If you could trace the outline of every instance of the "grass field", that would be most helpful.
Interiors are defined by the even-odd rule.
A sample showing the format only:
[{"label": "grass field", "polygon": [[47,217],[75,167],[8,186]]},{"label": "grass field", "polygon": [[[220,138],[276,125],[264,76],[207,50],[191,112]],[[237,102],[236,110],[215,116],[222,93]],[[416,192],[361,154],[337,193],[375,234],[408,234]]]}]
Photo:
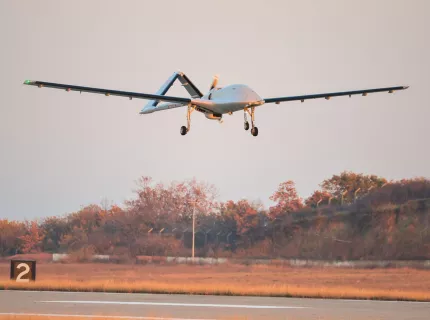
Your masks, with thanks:
[{"label": "grass field", "polygon": [[[107,316],[69,316],[57,315],[59,316],[51,315],[0,315],[0,320],[60,320],[58,319],[65,320],[124,320],[131,319],[135,320],[140,318],[138,317],[129,317],[129,318],[122,316],[123,317]],[[160,320],[160,317],[143,316],[139,319],[146,320]],[[230,318],[227,320],[235,320]],[[236,318],[238,320],[241,318]]]},{"label": "grass field", "polygon": [[9,280],[9,264],[0,264],[0,289],[23,289],[79,291],[175,293],[233,295],[332,298],[430,301],[430,271],[410,269],[351,269],[329,268],[296,268],[256,265],[252,266],[234,265],[204,266],[174,265],[126,265],[104,264],[38,264],[37,269],[37,281],[33,283],[16,283]]},{"label": "grass field", "polygon": [[[126,319],[135,320],[141,319],[144,320],[160,320],[160,317],[152,316],[133,317],[119,316],[118,317],[114,316],[73,316],[67,315],[69,316],[57,315],[58,316],[52,315],[0,315],[0,320],[128,320]],[[246,318],[239,317],[234,318],[229,318],[224,320],[241,320]]]}]

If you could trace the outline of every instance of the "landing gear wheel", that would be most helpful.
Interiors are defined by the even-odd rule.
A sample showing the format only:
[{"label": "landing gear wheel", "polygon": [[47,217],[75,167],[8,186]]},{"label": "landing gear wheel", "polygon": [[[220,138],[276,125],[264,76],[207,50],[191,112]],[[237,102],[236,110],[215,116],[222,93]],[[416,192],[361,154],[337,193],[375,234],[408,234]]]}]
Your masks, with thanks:
[{"label": "landing gear wheel", "polygon": [[255,125],[255,119],[254,115],[255,107],[253,106],[250,111],[247,107],[245,108],[244,109],[244,126],[245,130],[248,130],[249,128],[249,124],[247,120],[247,112],[251,117],[251,133],[253,136],[257,136],[258,134],[258,129]]},{"label": "landing gear wheel", "polygon": [[188,127],[182,126],[180,130],[180,134],[182,135],[186,135],[188,131],[187,128]]}]

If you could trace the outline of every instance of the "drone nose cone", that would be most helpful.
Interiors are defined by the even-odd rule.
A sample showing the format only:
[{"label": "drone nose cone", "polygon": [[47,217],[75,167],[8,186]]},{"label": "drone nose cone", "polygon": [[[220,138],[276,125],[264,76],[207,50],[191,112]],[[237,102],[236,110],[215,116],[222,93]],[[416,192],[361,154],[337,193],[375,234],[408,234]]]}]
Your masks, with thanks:
[{"label": "drone nose cone", "polygon": [[143,109],[138,113],[141,114],[149,114],[154,112],[154,108],[150,108],[152,109]]}]

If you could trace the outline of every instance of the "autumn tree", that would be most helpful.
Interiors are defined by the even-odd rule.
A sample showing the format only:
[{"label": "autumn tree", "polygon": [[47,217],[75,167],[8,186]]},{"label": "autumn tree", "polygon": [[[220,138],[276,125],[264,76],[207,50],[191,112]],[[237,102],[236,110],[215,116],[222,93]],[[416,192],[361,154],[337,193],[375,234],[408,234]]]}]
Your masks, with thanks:
[{"label": "autumn tree", "polygon": [[[214,213],[216,192],[217,192],[214,186],[195,180],[196,179],[180,182],[174,182],[169,185],[165,185],[161,183],[154,184],[150,177],[143,177],[138,180],[138,188],[135,190],[137,197],[126,202],[126,214],[122,220],[127,220],[125,227],[129,236],[128,243],[131,247],[132,244],[143,244],[152,235],[147,233],[161,230],[171,230],[176,226],[191,227],[193,212],[195,212],[197,225],[203,220],[208,221],[207,217],[211,216]],[[137,248],[133,245],[135,251],[139,252],[141,248]]]},{"label": "autumn tree", "polygon": [[325,191],[316,190],[312,195],[305,200],[305,205],[308,207],[317,207],[319,203],[320,204],[329,204],[330,201],[331,203],[332,196],[329,192]]},{"label": "autumn tree", "polygon": [[392,181],[385,184],[383,188],[378,189],[362,198],[363,201],[371,204],[372,207],[377,207],[382,205],[399,204],[403,204],[408,201],[415,200],[430,198],[430,180],[420,177],[421,178],[404,179],[397,181]]},{"label": "autumn tree", "polygon": [[277,191],[270,197],[270,200],[274,201],[277,205],[270,207],[269,213],[272,218],[276,218],[278,216],[282,214],[288,213],[299,210],[299,209],[303,208],[303,201],[298,195],[295,187],[295,183],[290,180],[280,184]]},{"label": "autumn tree", "polygon": [[42,246],[43,251],[50,252],[57,252],[60,247],[61,242],[64,236],[65,235],[70,232],[69,224],[67,223],[66,218],[62,218],[53,216],[55,217],[49,217],[43,220],[40,227],[44,236],[43,235]]},{"label": "autumn tree", "polygon": [[384,185],[388,181],[384,178],[373,175],[366,175],[345,171],[338,175],[334,175],[329,179],[324,180],[321,184],[322,191],[329,193],[333,197],[340,200],[343,196],[343,202],[347,204],[354,202],[354,195],[361,196],[367,194],[370,190],[375,188],[379,188]]},{"label": "autumn tree", "polygon": [[70,214],[67,218],[68,227],[69,232],[62,237],[61,246],[64,249],[68,251],[72,251],[80,249],[86,246],[91,245],[90,240],[91,235],[100,230],[102,226],[103,216],[103,210],[100,206],[92,204],[82,208],[82,209],[77,212]]},{"label": "autumn tree", "polygon": [[245,234],[259,227],[260,223],[260,218],[257,205],[250,203],[247,199],[243,199],[236,202],[231,200],[221,205],[220,216],[222,218],[224,226],[229,230],[233,231],[237,234]]},{"label": "autumn tree", "polygon": [[215,204],[216,190],[214,186],[193,180],[177,183],[173,183],[168,186],[163,185],[161,183],[154,185],[151,178],[147,177],[143,177],[138,182],[138,189],[136,190],[137,198],[126,202],[129,212],[133,215],[139,216],[141,221],[149,228],[155,227],[161,228],[169,224],[191,222],[194,208],[198,215],[205,215],[211,212]]},{"label": "autumn tree", "polygon": [[34,251],[39,252],[41,249],[41,242],[43,238],[43,233],[37,221],[26,221],[25,224],[26,233],[18,238],[22,241],[22,252],[25,253],[30,253]]},{"label": "autumn tree", "polygon": [[6,219],[2,219],[0,222],[0,256],[12,255],[17,253],[21,250],[22,242],[20,239],[26,233],[25,226],[22,222],[10,221]]}]

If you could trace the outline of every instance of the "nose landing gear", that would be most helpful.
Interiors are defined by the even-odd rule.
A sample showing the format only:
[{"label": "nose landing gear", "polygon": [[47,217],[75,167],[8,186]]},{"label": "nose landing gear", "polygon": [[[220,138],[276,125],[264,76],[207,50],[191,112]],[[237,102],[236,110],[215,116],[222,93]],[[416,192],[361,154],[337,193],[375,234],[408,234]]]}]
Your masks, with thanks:
[{"label": "nose landing gear", "polygon": [[247,119],[247,112],[251,117],[251,134],[254,136],[258,136],[258,129],[254,124],[254,113],[255,107],[251,107],[251,111],[247,108],[244,109],[244,128],[245,130],[249,130],[249,123]]}]

